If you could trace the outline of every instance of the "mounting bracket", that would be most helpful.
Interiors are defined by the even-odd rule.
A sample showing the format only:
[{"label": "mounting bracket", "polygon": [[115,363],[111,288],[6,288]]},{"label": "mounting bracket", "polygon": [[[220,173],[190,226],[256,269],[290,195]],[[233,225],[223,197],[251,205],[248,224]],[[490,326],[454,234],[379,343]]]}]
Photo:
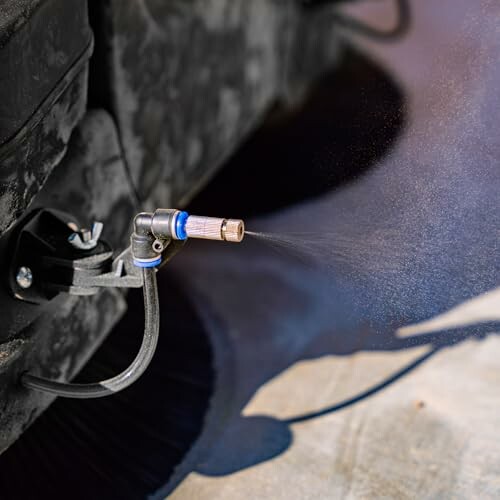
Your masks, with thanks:
[{"label": "mounting bracket", "polygon": [[99,238],[102,225],[94,225],[100,228],[94,242],[86,230],[79,230],[65,213],[53,210],[40,209],[26,217],[16,229],[13,235],[11,259],[8,276],[8,285],[12,294],[18,299],[32,303],[39,304],[49,301],[61,292],[77,295],[91,295],[97,293],[100,287],[142,287],[141,273],[132,265],[129,249],[126,250],[113,261],[113,251],[109,244]]}]

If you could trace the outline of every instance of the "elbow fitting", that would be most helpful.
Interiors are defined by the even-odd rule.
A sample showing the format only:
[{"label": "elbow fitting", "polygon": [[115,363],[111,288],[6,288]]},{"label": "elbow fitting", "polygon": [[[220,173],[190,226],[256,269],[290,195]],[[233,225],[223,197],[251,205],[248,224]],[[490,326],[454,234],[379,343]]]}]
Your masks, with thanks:
[{"label": "elbow fitting", "polygon": [[131,237],[131,246],[134,264],[139,267],[154,267],[160,264],[162,259],[161,254],[172,238],[172,221],[174,221],[179,211],[175,210],[163,210],[159,209],[153,213],[143,212],[138,214],[134,219],[134,231]]}]

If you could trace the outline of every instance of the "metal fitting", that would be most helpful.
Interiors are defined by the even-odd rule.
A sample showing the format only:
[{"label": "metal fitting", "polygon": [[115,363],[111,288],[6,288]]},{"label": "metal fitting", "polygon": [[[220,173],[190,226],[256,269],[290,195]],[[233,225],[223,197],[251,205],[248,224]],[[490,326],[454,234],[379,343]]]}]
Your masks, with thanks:
[{"label": "metal fitting", "polygon": [[194,238],[233,242],[242,242],[244,235],[244,223],[242,220],[218,218],[198,216],[189,216],[186,221],[185,230],[188,238]]},{"label": "metal fitting", "polygon": [[173,209],[158,209],[153,213],[139,213],[134,220],[134,232],[131,237],[132,252],[135,264],[140,267],[154,267],[160,263],[162,254],[172,240],[179,240],[183,241],[192,238],[204,239],[233,242],[241,242],[244,236],[244,224],[242,220],[192,216],[185,212]]},{"label": "metal fitting", "polygon": [[147,212],[139,213],[134,219],[134,231],[131,237],[131,243],[132,253],[135,265],[141,267],[154,267],[161,263],[161,255],[174,237],[176,216],[180,211],[171,209],[159,209],[152,213]]},{"label": "metal fitting", "polygon": [[156,238],[160,240],[163,239],[181,239],[176,237],[176,223],[181,211],[174,209],[156,209],[152,216],[151,225],[151,231]]}]

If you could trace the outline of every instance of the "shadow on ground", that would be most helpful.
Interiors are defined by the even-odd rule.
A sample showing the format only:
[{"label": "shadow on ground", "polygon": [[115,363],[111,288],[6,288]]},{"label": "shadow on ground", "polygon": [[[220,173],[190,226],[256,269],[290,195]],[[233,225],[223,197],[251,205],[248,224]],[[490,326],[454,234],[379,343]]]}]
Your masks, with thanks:
[{"label": "shadow on ground", "polygon": [[[462,328],[406,339],[393,345],[394,349],[412,348],[418,345],[426,345],[430,348],[423,354],[419,355],[412,361],[383,380],[346,399],[325,407],[316,409],[284,419],[278,419],[267,415],[233,416],[226,429],[218,438],[216,443],[210,451],[209,460],[203,462],[196,468],[197,472],[209,476],[224,476],[272,459],[286,451],[293,443],[292,425],[323,417],[345,409],[377,394],[408,375],[441,350],[469,339],[481,340],[492,334],[498,334],[498,321],[479,326]],[[361,346],[353,352],[365,350],[375,350],[373,345]],[[324,351],[319,355],[340,354],[330,351]],[[293,394],[287,393],[283,397],[293,397]],[[346,354],[342,349],[342,354]]]}]

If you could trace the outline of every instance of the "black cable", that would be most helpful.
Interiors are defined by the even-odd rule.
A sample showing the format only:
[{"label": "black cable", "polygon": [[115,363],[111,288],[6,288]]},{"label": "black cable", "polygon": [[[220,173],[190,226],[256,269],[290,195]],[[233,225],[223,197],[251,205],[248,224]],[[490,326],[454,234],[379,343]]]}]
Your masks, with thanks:
[{"label": "black cable", "polygon": [[[410,26],[411,14],[409,0],[395,0],[397,11],[397,20],[395,26],[388,30],[383,30],[375,28],[352,17],[338,12],[332,13],[331,17],[336,24],[367,37],[381,41],[392,41],[401,38],[408,30]],[[342,3],[342,0],[310,0],[303,3],[308,7],[317,7],[324,4],[333,3]]]},{"label": "black cable", "polygon": [[21,381],[25,387],[53,394],[60,397],[84,399],[105,397],[120,391],[128,387],[142,375],[152,360],[157,344],[159,333],[159,303],[155,268],[143,268],[143,286],[145,317],[144,335],[140,349],[136,357],[129,367],[121,373],[109,379],[95,383],[83,384],[75,384],[59,382],[31,375],[27,373],[22,376]]}]

